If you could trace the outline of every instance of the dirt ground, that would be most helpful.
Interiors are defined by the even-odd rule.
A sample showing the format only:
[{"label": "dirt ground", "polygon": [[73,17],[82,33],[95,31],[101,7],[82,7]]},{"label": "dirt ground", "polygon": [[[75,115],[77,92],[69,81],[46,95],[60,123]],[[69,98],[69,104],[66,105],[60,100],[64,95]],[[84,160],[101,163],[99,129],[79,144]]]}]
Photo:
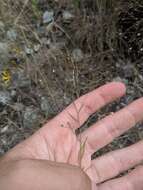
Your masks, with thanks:
[{"label": "dirt ground", "polygon": [[[54,116],[62,110],[76,98],[85,93],[111,81],[123,81],[127,87],[127,95],[121,99],[108,106],[92,116],[89,120],[83,127],[84,129],[111,112],[114,112],[124,107],[131,102],[143,95],[143,2],[139,0],[132,0],[127,2],[110,0],[68,0],[70,1],[62,0],[33,0],[29,1],[15,0],[0,0],[0,155],[2,155],[19,142],[26,138],[43,125],[46,121]],[[95,154],[94,156],[98,156],[110,150],[125,147],[138,141],[143,139],[143,129],[142,124],[139,124],[128,132],[118,138],[112,143]]]}]

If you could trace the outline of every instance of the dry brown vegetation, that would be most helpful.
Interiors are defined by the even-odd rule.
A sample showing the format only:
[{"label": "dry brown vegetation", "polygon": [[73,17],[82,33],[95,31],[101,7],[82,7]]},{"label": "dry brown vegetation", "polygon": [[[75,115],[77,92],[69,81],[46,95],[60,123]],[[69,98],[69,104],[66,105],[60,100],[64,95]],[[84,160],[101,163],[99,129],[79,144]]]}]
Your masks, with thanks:
[{"label": "dry brown vegetation", "polygon": [[[116,102],[92,117],[86,126],[110,112],[115,111],[129,103],[131,101],[141,96],[143,92],[142,77],[143,67],[142,63],[143,53],[143,40],[142,42],[143,30],[142,24],[143,20],[143,2],[133,0],[128,2],[109,0],[69,0],[58,1],[42,0],[0,0],[0,19],[4,24],[4,28],[5,32],[0,35],[0,42],[8,42],[9,49],[8,60],[0,60],[1,72],[6,69],[10,72],[11,78],[7,86],[1,79],[0,90],[9,93],[15,93],[9,103],[0,107],[0,154],[2,154],[17,143],[28,136],[43,124],[46,120],[59,112],[74,99],[85,93],[107,82],[115,80],[122,80],[127,84],[128,88],[127,97],[123,98],[120,103]],[[139,126],[130,132],[124,135],[112,144],[105,148],[103,152],[120,147],[126,146],[134,142],[143,137],[141,134],[142,128]],[[28,127],[24,125],[27,109],[33,109],[37,111],[32,116],[38,118],[39,123],[35,122]],[[54,20],[51,24],[45,25],[42,22],[42,16],[46,10],[54,10]],[[13,41],[7,41],[6,32],[12,29],[17,32],[17,38]],[[83,58],[78,62],[73,59],[73,50],[78,49],[82,50]],[[67,22],[63,19],[62,14],[65,10],[73,14],[74,18]],[[29,51],[38,45],[40,46],[37,52],[32,53],[32,55],[25,54],[25,46],[29,48]],[[42,107],[42,102],[44,97],[49,111]],[[15,64],[11,63],[14,57]],[[15,75],[18,76],[15,83]]]}]

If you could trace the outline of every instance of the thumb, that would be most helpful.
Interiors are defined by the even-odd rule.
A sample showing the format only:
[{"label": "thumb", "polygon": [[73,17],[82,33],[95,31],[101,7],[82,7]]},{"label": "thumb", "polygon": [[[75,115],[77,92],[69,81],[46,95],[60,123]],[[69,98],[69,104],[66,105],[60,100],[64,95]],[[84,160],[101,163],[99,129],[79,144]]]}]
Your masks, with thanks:
[{"label": "thumb", "polygon": [[91,182],[88,176],[78,167],[60,163],[48,161],[34,160],[20,160],[22,161],[18,161],[12,162],[12,163],[11,167],[9,164],[9,170],[7,165],[5,173],[5,175],[4,175],[0,173],[0,182],[3,188],[1,189],[6,190],[20,190],[18,189],[25,190],[25,189],[32,190],[63,190],[63,189],[70,190],[91,190]]}]

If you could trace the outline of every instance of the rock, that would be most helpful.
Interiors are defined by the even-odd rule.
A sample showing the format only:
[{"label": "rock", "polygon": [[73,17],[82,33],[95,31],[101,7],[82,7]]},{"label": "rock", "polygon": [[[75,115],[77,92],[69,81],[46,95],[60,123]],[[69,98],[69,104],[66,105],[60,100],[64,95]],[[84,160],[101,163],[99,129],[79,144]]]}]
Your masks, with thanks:
[{"label": "rock", "polygon": [[64,98],[64,103],[67,105],[69,105],[72,101],[70,97],[69,97],[65,94],[64,93],[63,100]]},{"label": "rock", "polygon": [[52,107],[48,98],[46,97],[41,97],[41,106],[40,104],[41,109],[47,117],[49,115],[53,112]]},{"label": "rock", "polygon": [[17,94],[16,90],[11,90],[11,97],[14,97],[12,98],[16,97]]},{"label": "rock", "polygon": [[3,127],[0,131],[1,134],[6,133],[8,130],[10,126],[8,125],[7,125]]},{"label": "rock", "polygon": [[23,111],[24,107],[25,106],[21,103],[14,103],[16,104],[12,105],[13,109],[18,112]]},{"label": "rock", "polygon": [[49,47],[51,43],[51,39],[46,39],[48,38],[45,37],[41,38],[41,43],[42,45],[47,46]]},{"label": "rock", "polygon": [[54,51],[58,50],[61,50],[65,48],[66,46],[66,41],[60,41],[62,42],[50,43],[49,46],[51,50],[56,50]]},{"label": "rock", "polygon": [[16,87],[22,88],[26,88],[30,86],[31,84],[31,80],[26,76],[24,71],[22,70],[17,71],[19,72],[13,72],[12,77],[12,84],[14,88],[18,88]]},{"label": "rock", "polygon": [[135,76],[135,68],[133,64],[128,60],[126,61],[119,59],[116,63],[116,67],[117,71],[119,74],[121,78],[130,79],[132,80]]},{"label": "rock", "polygon": [[134,96],[130,95],[126,95],[126,96],[122,98],[124,103],[126,104],[124,105],[128,105],[134,101]]},{"label": "rock", "polygon": [[25,46],[25,53],[28,55],[32,55],[34,51],[33,50],[33,49]]},{"label": "rock", "polygon": [[3,35],[5,32],[5,26],[3,22],[1,20],[0,23],[0,35]]},{"label": "rock", "polygon": [[17,33],[14,29],[10,29],[12,30],[7,31],[7,38],[11,41],[15,41],[17,38]]},{"label": "rock", "polygon": [[31,128],[37,126],[39,124],[40,124],[39,110],[36,108],[32,106],[30,106],[26,108],[23,114],[23,124],[25,128]]},{"label": "rock", "polygon": [[36,44],[38,45],[34,45],[34,50],[36,54],[40,49],[41,45],[40,47],[40,44]]},{"label": "rock", "polygon": [[7,91],[0,91],[0,104],[5,105],[9,104],[12,100],[12,99],[9,92]]},{"label": "rock", "polygon": [[38,36],[42,38],[44,35],[45,37],[46,31],[46,27],[44,26],[41,26],[37,27],[37,32]]},{"label": "rock", "polygon": [[128,85],[128,80],[120,77],[118,75],[116,78],[113,78],[114,83],[115,82],[122,82],[127,85]]},{"label": "rock", "polygon": [[53,30],[54,24],[55,23],[49,23],[46,28],[46,32],[45,33],[47,37],[50,31],[51,32]]},{"label": "rock", "polygon": [[134,70],[135,72],[134,67],[132,64],[128,64],[122,67],[122,73],[124,77],[130,79],[134,77],[135,73]]},{"label": "rock", "polygon": [[76,62],[81,62],[84,58],[84,56],[82,50],[77,48],[78,49],[74,49],[72,53],[73,60]]},{"label": "rock", "polygon": [[112,80],[115,82],[122,82],[123,81],[121,77],[117,76],[119,77],[116,77]]},{"label": "rock", "polygon": [[74,17],[74,15],[68,11],[64,11],[62,15],[64,20],[67,21],[72,20]]},{"label": "rock", "polygon": [[5,152],[1,147],[0,150],[0,156],[2,156]]},{"label": "rock", "polygon": [[0,42],[0,62],[7,63],[9,54],[9,48],[8,43],[4,42]]},{"label": "rock", "polygon": [[54,12],[52,11],[45,11],[43,15],[43,23],[46,24],[52,22],[54,19]]}]

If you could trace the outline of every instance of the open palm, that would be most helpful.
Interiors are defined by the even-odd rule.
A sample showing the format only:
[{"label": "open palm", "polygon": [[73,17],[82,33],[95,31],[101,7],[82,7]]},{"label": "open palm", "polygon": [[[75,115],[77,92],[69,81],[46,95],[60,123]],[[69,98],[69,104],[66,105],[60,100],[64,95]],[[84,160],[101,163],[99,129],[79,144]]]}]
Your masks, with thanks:
[{"label": "open palm", "polygon": [[114,179],[113,178],[132,167],[139,164],[143,161],[143,141],[129,147],[119,150],[111,152],[94,160],[91,160],[91,155],[96,151],[113,141],[113,139],[120,135],[132,127],[138,122],[143,121],[143,98],[137,100],[130,105],[116,113],[113,113],[101,120],[83,132],[79,135],[75,135],[75,130],[84,124],[89,117],[100,108],[125,94],[125,86],[121,83],[109,83],[81,97],[69,106],[66,109],[53,119],[47,122],[47,124],[38,131],[31,137],[11,150],[8,154],[17,159],[30,159],[47,160],[65,163],[80,166],[88,175],[95,185],[95,190],[113,190],[134,190],[135,187],[139,190],[143,189],[143,182],[139,176],[143,175],[143,167],[139,166],[126,176]]}]

